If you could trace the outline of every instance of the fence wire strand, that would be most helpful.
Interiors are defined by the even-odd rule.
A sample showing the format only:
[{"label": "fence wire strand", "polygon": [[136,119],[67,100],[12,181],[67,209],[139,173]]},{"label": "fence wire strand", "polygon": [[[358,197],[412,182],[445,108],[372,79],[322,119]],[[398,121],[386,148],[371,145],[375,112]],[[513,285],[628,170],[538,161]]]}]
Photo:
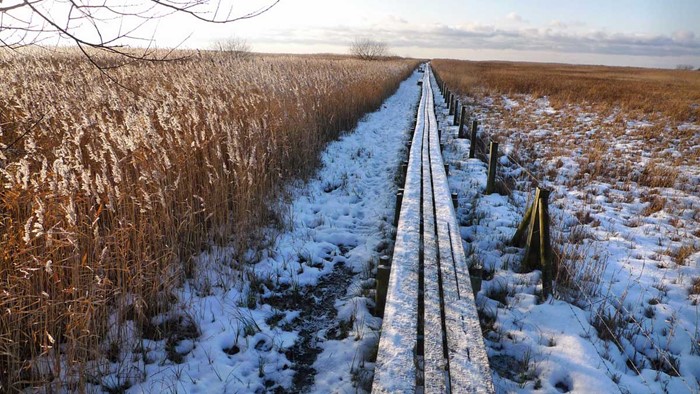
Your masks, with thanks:
[{"label": "fence wire strand", "polygon": [[[666,364],[667,368],[676,375],[692,393],[698,389],[693,389],[671,360],[669,352],[660,348],[649,333],[633,314],[625,306],[622,300],[613,295],[598,296],[596,301],[591,299],[578,281],[574,280],[572,282],[585,300],[591,314],[599,320],[612,337],[612,341],[618,348],[630,361],[631,369],[641,378],[642,382],[650,392],[654,392],[636,364],[636,359],[631,359],[617,337],[600,312],[603,308],[599,306],[607,304],[624,313],[626,318],[626,322],[635,326],[657,354]],[[502,153],[516,168],[521,170],[521,175],[515,179],[515,185],[519,186],[523,179],[519,179],[524,173],[526,180],[535,185],[545,185],[544,181],[522,165],[519,160],[509,153]],[[489,134],[483,125],[476,130],[477,141],[470,141],[479,153],[486,154],[486,148],[492,142],[497,142]],[[585,227],[579,218],[562,210],[567,217],[561,217],[562,222],[568,220],[574,223],[566,226],[570,229],[578,226]],[[505,180],[508,175],[504,174],[496,177],[509,195],[513,195],[513,190]],[[576,313],[570,303],[566,302],[578,323],[585,332],[592,328],[589,324],[587,329]],[[609,368],[604,357],[598,351],[598,347],[594,345],[597,353],[611,378],[616,376]],[[692,339],[696,337],[685,328],[682,323],[678,321],[678,325]],[[560,263],[570,277],[576,278],[567,265]],[[640,287],[640,297],[646,296],[650,289]],[[443,108],[449,106],[441,92],[439,93],[443,99]],[[561,262],[562,258],[557,251],[553,251],[557,258]],[[460,125],[451,121],[448,114],[447,121],[456,126]],[[528,193],[528,203],[532,203],[530,197],[531,189]],[[643,357],[650,357],[644,353],[640,352]],[[468,120],[464,119],[468,125]]]}]

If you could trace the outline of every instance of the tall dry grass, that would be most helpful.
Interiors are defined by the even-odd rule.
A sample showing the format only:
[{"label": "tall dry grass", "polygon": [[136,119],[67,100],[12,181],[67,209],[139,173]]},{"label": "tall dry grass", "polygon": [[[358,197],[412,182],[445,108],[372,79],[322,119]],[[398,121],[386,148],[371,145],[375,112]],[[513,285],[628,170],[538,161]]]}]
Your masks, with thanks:
[{"label": "tall dry grass", "polygon": [[535,96],[547,96],[554,106],[560,106],[570,103],[590,104],[596,106],[600,109],[621,108],[629,113],[653,114],[659,112],[676,121],[700,120],[700,72],[684,70],[670,70],[621,67],[594,66],[514,62],[477,62],[439,59],[431,62],[438,75],[452,88],[465,95],[478,96],[485,94],[529,94]]},{"label": "tall dry grass", "polygon": [[[62,376],[63,388],[76,389],[84,384],[88,362],[104,352],[99,342],[110,324],[131,320],[137,327],[167,307],[169,290],[192,272],[192,255],[213,242],[234,242],[241,251],[255,245],[259,227],[278,221],[272,202],[288,179],[309,176],[324,145],[352,127],[363,114],[378,107],[417,64],[413,61],[365,61],[284,56],[258,57],[244,61],[210,53],[175,62],[134,64],[110,71],[110,75],[133,92],[119,87],[76,53],[50,54],[30,53],[0,53],[0,172],[3,184],[0,203],[0,391],[21,390]],[[71,382],[69,375],[84,377]]]}]

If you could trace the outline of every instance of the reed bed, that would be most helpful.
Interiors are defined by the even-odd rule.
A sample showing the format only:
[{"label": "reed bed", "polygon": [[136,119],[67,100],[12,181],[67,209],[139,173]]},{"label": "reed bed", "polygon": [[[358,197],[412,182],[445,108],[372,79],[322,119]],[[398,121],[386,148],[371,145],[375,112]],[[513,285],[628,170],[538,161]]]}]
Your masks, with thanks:
[{"label": "reed bed", "polygon": [[0,196],[0,391],[16,391],[58,379],[67,390],[79,389],[90,376],[88,360],[100,359],[105,353],[101,340],[109,326],[126,322],[139,328],[168,307],[169,292],[193,272],[192,256],[213,243],[233,243],[241,253],[258,245],[261,228],[281,221],[273,205],[288,180],[310,176],[326,143],[353,127],[363,114],[376,109],[416,67],[416,61],[400,60],[364,62],[359,60],[282,56],[258,56],[242,61],[220,54],[185,53],[187,59],[163,63],[140,62],[108,71],[118,85],[76,53],[70,51],[62,53],[0,53],[0,172],[3,184]]}]

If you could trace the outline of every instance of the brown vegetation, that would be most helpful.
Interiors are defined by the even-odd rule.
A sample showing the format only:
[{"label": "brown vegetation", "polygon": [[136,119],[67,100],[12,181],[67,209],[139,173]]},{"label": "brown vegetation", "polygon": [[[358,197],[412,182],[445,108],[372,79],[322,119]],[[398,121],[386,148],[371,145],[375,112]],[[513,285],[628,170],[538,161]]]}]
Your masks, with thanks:
[{"label": "brown vegetation", "polygon": [[[0,391],[21,389],[66,373],[84,376],[85,361],[101,354],[100,340],[107,327],[109,314],[116,311],[117,321],[133,320],[138,329],[167,306],[167,292],[193,271],[192,256],[211,243],[234,242],[240,252],[254,245],[260,227],[280,220],[269,202],[274,201],[288,179],[309,176],[323,147],[390,95],[416,65],[413,61],[381,61],[333,60],[304,57],[259,57],[242,62],[224,54],[206,54],[175,62],[134,64],[110,71],[111,75],[133,92],[118,87],[78,54],[0,53],[0,172],[3,182],[0,204]],[[41,369],[36,362],[41,357],[45,361]]]},{"label": "brown vegetation", "polygon": [[434,67],[445,82],[459,93],[471,96],[479,96],[485,94],[529,94],[536,97],[547,96],[555,107],[568,103],[588,104],[610,108],[619,107],[629,112],[638,112],[649,114],[659,112],[677,121],[696,120],[700,119],[700,74],[692,71],[651,69],[623,67],[588,66],[556,64],[497,62],[479,62],[448,60],[441,59],[432,61]]},{"label": "brown vegetation", "polygon": [[[548,64],[438,60],[432,62],[438,75],[467,102],[470,112],[477,114],[490,136],[513,145],[513,154],[533,170],[552,179],[556,178],[562,166],[556,164],[563,157],[570,157],[577,163],[578,173],[567,179],[567,186],[588,185],[593,180],[656,187],[677,187],[691,190],[695,186],[683,179],[681,167],[695,173],[700,155],[700,134],[696,132],[700,119],[700,74],[688,71]],[[516,107],[508,101],[515,100]],[[536,130],[547,132],[530,133]]]}]

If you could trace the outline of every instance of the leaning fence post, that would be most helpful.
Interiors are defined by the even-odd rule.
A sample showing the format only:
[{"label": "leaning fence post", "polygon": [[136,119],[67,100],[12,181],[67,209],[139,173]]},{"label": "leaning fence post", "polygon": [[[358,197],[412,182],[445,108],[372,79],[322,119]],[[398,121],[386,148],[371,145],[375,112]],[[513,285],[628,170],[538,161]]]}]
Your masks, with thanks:
[{"label": "leaning fence post", "polygon": [[486,189],[485,194],[492,194],[494,190],[495,178],[497,168],[498,150],[498,142],[491,141],[490,145],[489,162],[487,181]]},{"label": "leaning fence post", "polygon": [[510,245],[515,246],[521,246],[521,239],[526,230],[531,219],[533,214],[533,208],[536,207],[536,199],[531,204],[527,209],[523,217],[523,219],[520,223],[516,231],[511,240]]},{"label": "leaning fence post", "polygon": [[540,189],[538,206],[539,216],[540,238],[540,260],[542,272],[543,294],[544,300],[552,293],[553,271],[551,253],[549,226],[548,201],[550,191],[545,189]]},{"label": "leaning fence post", "polygon": [[476,141],[477,135],[477,129],[478,123],[476,119],[474,119],[472,123],[471,135],[470,146],[469,158],[475,158]]},{"label": "leaning fence post", "polygon": [[536,268],[537,263],[536,259],[532,258],[532,254],[538,254],[539,250],[539,243],[535,241],[536,233],[539,232],[539,216],[538,212],[539,206],[541,189],[537,187],[531,210],[531,214],[525,248],[525,253],[523,261],[521,265],[527,272],[531,271]]},{"label": "leaning fence post", "polygon": [[458,138],[465,138],[464,131],[464,125],[466,118],[466,106],[462,105],[460,118],[459,123]]}]

